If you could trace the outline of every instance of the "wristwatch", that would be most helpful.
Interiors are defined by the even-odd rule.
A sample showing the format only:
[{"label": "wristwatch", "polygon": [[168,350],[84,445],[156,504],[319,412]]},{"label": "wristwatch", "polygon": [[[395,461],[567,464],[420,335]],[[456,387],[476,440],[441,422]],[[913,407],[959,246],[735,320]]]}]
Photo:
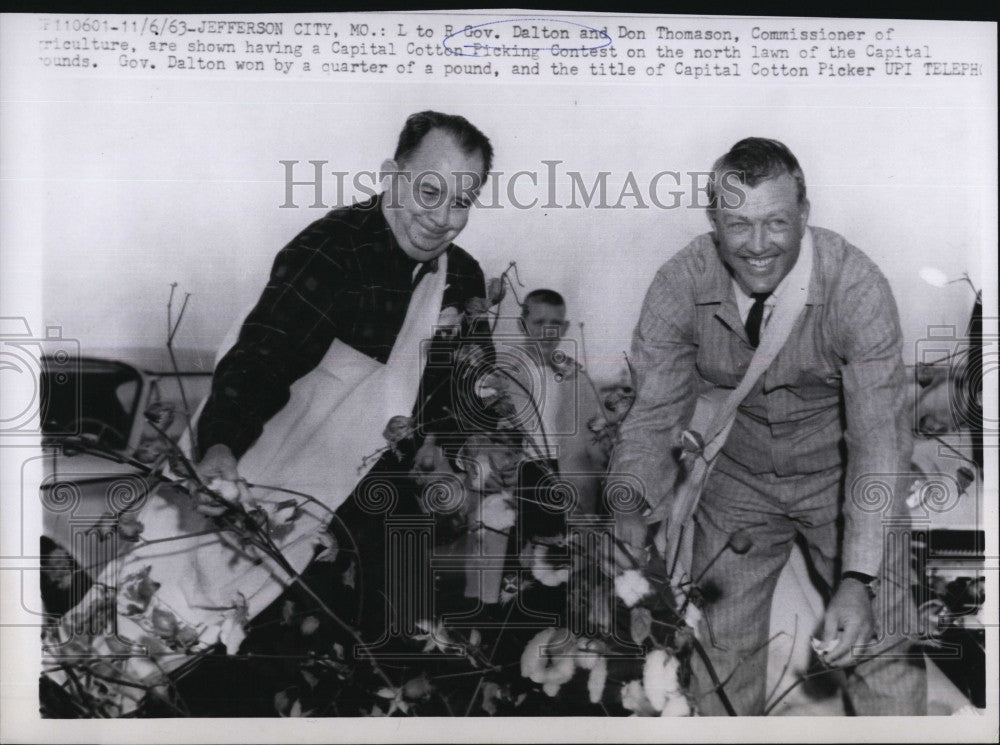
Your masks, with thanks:
[{"label": "wristwatch", "polygon": [[867,588],[870,598],[874,599],[876,595],[878,587],[878,578],[864,573],[853,571],[842,572],[841,581],[851,579],[861,582]]}]

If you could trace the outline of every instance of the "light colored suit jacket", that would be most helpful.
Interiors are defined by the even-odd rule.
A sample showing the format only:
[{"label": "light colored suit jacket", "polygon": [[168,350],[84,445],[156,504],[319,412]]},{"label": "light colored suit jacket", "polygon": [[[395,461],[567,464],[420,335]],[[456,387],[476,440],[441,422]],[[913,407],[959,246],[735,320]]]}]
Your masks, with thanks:
[{"label": "light colored suit jacket", "polygon": [[[900,486],[912,452],[912,421],[905,403],[901,332],[896,307],[888,282],[870,259],[834,232],[811,227],[815,254],[806,308],[781,352],[741,406],[723,452],[751,472],[785,476],[814,473],[841,465],[845,467],[843,570],[877,575],[882,559],[883,524],[886,516],[906,516],[905,495]],[[662,266],[649,288],[633,338],[633,361],[637,374],[637,401],[622,425],[621,440],[612,458],[611,471],[638,476],[646,487],[647,501],[654,503],[674,486],[678,463],[671,453],[690,418],[698,391],[710,386],[736,388],[753,354],[736,303],[730,274],[719,258],[712,234],[701,235]]]}]

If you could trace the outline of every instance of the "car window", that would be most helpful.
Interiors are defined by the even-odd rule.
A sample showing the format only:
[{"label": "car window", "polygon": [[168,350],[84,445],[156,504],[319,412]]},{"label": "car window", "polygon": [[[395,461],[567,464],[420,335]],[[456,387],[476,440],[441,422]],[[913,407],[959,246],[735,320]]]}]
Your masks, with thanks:
[{"label": "car window", "polygon": [[81,437],[95,444],[114,450],[124,450],[127,446],[141,387],[140,373],[127,365],[101,360],[81,360],[78,369],[67,372],[63,367],[57,372],[49,367],[43,357],[41,387],[41,420],[43,436],[49,441],[66,437]]}]

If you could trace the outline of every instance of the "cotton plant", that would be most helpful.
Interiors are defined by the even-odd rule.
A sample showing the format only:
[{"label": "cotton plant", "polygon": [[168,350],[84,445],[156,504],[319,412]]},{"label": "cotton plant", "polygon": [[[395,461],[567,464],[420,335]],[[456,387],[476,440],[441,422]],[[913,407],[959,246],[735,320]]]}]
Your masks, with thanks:
[{"label": "cotton plant", "polygon": [[[462,625],[442,614],[421,617],[404,633],[405,663],[388,669],[367,652],[358,630],[332,610],[282,556],[282,538],[316,499],[272,486],[201,480],[190,461],[167,440],[151,465],[134,463],[149,478],[192,502],[206,530],[223,536],[232,551],[273,563],[304,601],[285,599],[273,625],[308,653],[276,687],[272,716],[322,716],[349,713],[354,716],[486,715],[568,713],[681,716],[697,712],[697,700],[690,695],[690,658],[701,651],[695,628],[705,594],[696,582],[688,582],[685,601],[679,606],[663,561],[620,563],[624,548],[597,528],[537,535],[519,522],[523,506],[539,507],[538,497],[519,483],[524,465],[539,462],[533,439],[519,432],[510,394],[520,383],[491,363],[490,350],[478,331],[494,324],[506,290],[518,295],[515,263],[488,285],[487,298],[442,312],[435,342],[455,351],[455,366],[424,392],[413,412],[400,412],[385,423],[383,446],[357,466],[364,471],[383,459],[417,496],[417,503],[448,539],[501,547],[508,561],[498,572],[493,595],[485,599],[496,614],[477,626]],[[64,622],[79,629],[102,629],[87,643],[78,634],[68,648],[75,660],[52,655],[50,679],[76,715],[119,716],[142,711],[143,696],[158,697],[173,715],[183,715],[186,707],[172,696],[172,679],[158,668],[158,653],[177,655],[189,670],[207,653],[237,654],[246,643],[249,622],[246,599],[238,592],[217,611],[218,622],[210,628],[186,625],[162,595],[162,579],[142,565],[120,578],[117,587],[97,586]],[[108,654],[131,654],[134,648],[109,633],[115,613],[136,623],[153,655],[132,657],[133,667],[151,681],[136,688],[108,683],[124,672],[107,661]],[[349,546],[341,546],[326,529],[313,535],[314,563],[335,572],[347,590],[360,589]],[[634,399],[634,386],[624,384],[608,393],[601,418],[590,427],[596,446],[611,452],[620,423]],[[507,621],[535,596],[558,597],[574,623],[561,620],[529,630]],[[124,509],[116,526],[124,552],[147,543],[140,514]],[[148,413],[150,424],[166,438],[167,415],[160,407]],[[54,650],[62,640],[48,628],[46,645]],[[559,476],[541,467],[543,477]]]},{"label": "cotton plant", "polygon": [[[521,685],[498,677],[490,669],[489,659],[480,660],[483,677],[477,686],[477,700],[486,713],[532,710],[550,700],[557,706],[589,705],[607,713],[628,714],[629,708],[617,682],[628,676],[637,678],[651,714],[686,715],[694,711],[683,691],[690,677],[689,661],[695,636],[684,617],[696,619],[697,602],[689,610],[678,608],[666,577],[637,564],[620,569],[614,559],[623,553],[622,547],[604,544],[601,551],[579,534],[521,535],[522,543],[511,543],[519,569],[502,575],[497,594],[500,608],[514,608],[524,594],[541,591],[563,593],[568,610],[587,619],[590,635],[574,635],[564,628],[543,628],[525,641],[520,656]],[[516,381],[469,351],[454,356],[478,369],[463,390],[487,412],[494,429],[468,433],[448,453],[446,438],[427,433],[415,453],[410,475],[423,494],[433,494],[436,487],[458,490],[464,508],[461,528],[481,543],[489,535],[509,539],[516,530],[520,503],[533,497],[518,490],[518,468],[539,455],[531,451],[531,438],[519,439],[510,429],[510,394]],[[634,386],[624,384],[606,392],[603,414],[590,427],[596,445],[611,448],[617,436],[617,427],[634,401]],[[440,619],[422,620],[413,639],[427,654],[446,652],[454,632]],[[466,316],[482,316],[486,307],[482,303],[466,308]],[[641,676],[643,662],[649,670],[647,684]],[[394,446],[389,426],[385,435],[390,449]],[[411,436],[409,425],[393,430]],[[460,331],[452,339],[462,351]],[[424,504],[426,511],[434,512],[432,504]],[[664,675],[674,675],[667,685]]]}]

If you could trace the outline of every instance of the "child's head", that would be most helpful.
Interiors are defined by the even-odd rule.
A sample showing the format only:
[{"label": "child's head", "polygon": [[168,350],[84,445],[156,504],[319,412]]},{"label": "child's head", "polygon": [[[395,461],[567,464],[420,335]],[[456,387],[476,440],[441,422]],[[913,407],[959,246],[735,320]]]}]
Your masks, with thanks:
[{"label": "child's head", "polygon": [[526,296],[522,305],[522,317],[528,336],[538,344],[546,358],[555,350],[570,324],[566,319],[566,306],[563,297],[557,292],[547,289],[538,289],[531,292]]}]

